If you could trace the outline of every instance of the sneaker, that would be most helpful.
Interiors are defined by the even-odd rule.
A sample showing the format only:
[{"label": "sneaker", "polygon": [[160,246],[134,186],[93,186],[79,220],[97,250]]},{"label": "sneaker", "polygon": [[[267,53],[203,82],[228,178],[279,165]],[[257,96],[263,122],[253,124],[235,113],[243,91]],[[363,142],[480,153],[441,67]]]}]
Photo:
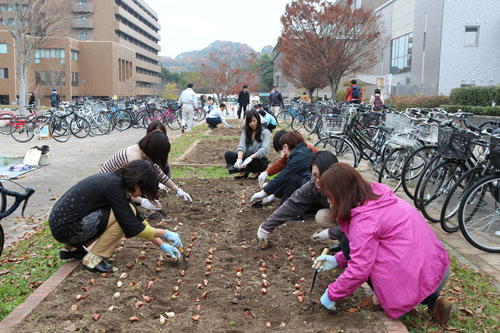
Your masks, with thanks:
[{"label": "sneaker", "polygon": [[436,301],[434,306],[432,310],[432,318],[435,322],[439,324],[443,324],[447,323],[450,318],[451,309],[452,307],[448,300],[444,297],[440,295]]}]

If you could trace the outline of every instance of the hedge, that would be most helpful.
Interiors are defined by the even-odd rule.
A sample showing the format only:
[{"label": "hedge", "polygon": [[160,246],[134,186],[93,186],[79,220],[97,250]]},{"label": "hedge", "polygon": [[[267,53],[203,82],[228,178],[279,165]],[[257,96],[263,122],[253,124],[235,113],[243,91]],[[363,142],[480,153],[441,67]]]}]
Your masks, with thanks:
[{"label": "hedge", "polygon": [[489,115],[500,116],[500,106],[479,106],[459,105],[441,105],[440,107],[444,109],[448,112],[457,112],[459,109],[465,112],[471,112],[475,114],[476,115]]},{"label": "hedge", "polygon": [[450,98],[446,96],[432,96],[428,97],[418,96],[405,96],[407,97],[400,96],[396,96],[384,101],[386,105],[390,105],[394,106],[396,110],[404,110],[407,108],[431,108],[438,107],[443,104],[450,104]]},{"label": "hedge", "polygon": [[487,107],[492,105],[492,101],[495,101],[496,104],[500,104],[500,86],[475,86],[477,87],[458,88],[452,89],[450,95],[450,104],[455,105],[478,106],[482,106]]}]

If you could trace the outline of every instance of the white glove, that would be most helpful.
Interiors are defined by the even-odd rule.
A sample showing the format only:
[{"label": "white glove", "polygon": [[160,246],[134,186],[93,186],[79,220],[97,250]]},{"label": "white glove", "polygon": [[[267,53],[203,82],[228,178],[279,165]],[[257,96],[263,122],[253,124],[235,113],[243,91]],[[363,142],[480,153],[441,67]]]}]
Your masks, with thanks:
[{"label": "white glove", "polygon": [[258,179],[259,187],[262,188],[264,187],[264,183],[268,175],[266,172],[261,173],[258,177]]},{"label": "white glove", "polygon": [[141,207],[145,208],[149,210],[159,210],[161,209],[161,205],[159,201],[158,200],[154,200],[154,202],[152,202],[149,200],[145,198],[142,198],[141,201]]},{"label": "white glove", "polygon": [[159,183],[158,188],[159,186],[159,189],[163,191],[167,191],[168,187],[162,183]]},{"label": "white glove", "polygon": [[324,230],[314,233],[311,237],[313,240],[317,241],[328,240],[330,239],[329,234],[329,229],[325,229]]},{"label": "white glove", "polygon": [[338,265],[336,260],[334,256],[328,255],[320,255],[314,262],[312,268],[316,268],[317,263],[322,261],[322,265],[318,268],[318,272],[322,272],[336,268]]},{"label": "white glove", "polygon": [[261,244],[264,242],[264,245],[267,246],[268,241],[268,237],[270,233],[262,228],[262,226],[259,226],[259,228],[257,232],[257,237],[260,245]]},{"label": "white glove", "polygon": [[262,199],[268,195],[262,190],[252,195],[251,199],[251,203],[253,203],[261,199]]},{"label": "white glove", "polygon": [[182,190],[183,189],[179,188],[178,189],[176,193],[177,196],[180,197],[181,197],[186,201],[192,202],[192,199],[190,195]]},{"label": "white glove", "polygon": [[241,164],[242,166],[242,159],[237,159],[236,163],[234,164],[234,168],[240,169],[242,168]]},{"label": "white glove", "polygon": [[241,165],[241,168],[246,168],[248,164],[250,164],[252,162],[253,158],[250,156],[251,157],[247,157]]},{"label": "white glove", "polygon": [[274,202],[275,197],[274,195],[270,195],[266,197],[262,200],[262,204],[264,205],[272,202],[273,200]]}]

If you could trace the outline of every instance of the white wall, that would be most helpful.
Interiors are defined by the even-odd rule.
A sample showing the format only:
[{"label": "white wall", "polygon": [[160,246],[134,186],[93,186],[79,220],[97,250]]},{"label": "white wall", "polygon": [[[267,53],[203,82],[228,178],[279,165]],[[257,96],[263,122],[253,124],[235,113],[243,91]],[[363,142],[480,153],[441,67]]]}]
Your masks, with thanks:
[{"label": "white wall", "polygon": [[[496,0],[445,0],[443,14],[443,24],[441,44],[440,71],[438,92],[447,95],[454,88],[460,87],[461,84],[473,84],[482,86],[500,84],[500,1]],[[479,47],[464,47],[465,25],[479,25]]]}]

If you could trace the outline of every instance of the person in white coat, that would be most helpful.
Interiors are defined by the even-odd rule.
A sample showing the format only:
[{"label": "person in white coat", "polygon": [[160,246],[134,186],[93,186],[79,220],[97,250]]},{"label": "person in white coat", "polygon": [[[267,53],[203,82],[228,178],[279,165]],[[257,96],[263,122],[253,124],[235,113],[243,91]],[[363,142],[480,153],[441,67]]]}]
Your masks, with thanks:
[{"label": "person in white coat", "polygon": [[198,104],[196,95],[193,89],[193,83],[189,83],[186,89],[182,92],[180,97],[178,103],[182,105],[182,126],[181,130],[183,134],[185,130],[186,131],[191,131],[193,124],[193,119],[194,109],[198,108]]}]

